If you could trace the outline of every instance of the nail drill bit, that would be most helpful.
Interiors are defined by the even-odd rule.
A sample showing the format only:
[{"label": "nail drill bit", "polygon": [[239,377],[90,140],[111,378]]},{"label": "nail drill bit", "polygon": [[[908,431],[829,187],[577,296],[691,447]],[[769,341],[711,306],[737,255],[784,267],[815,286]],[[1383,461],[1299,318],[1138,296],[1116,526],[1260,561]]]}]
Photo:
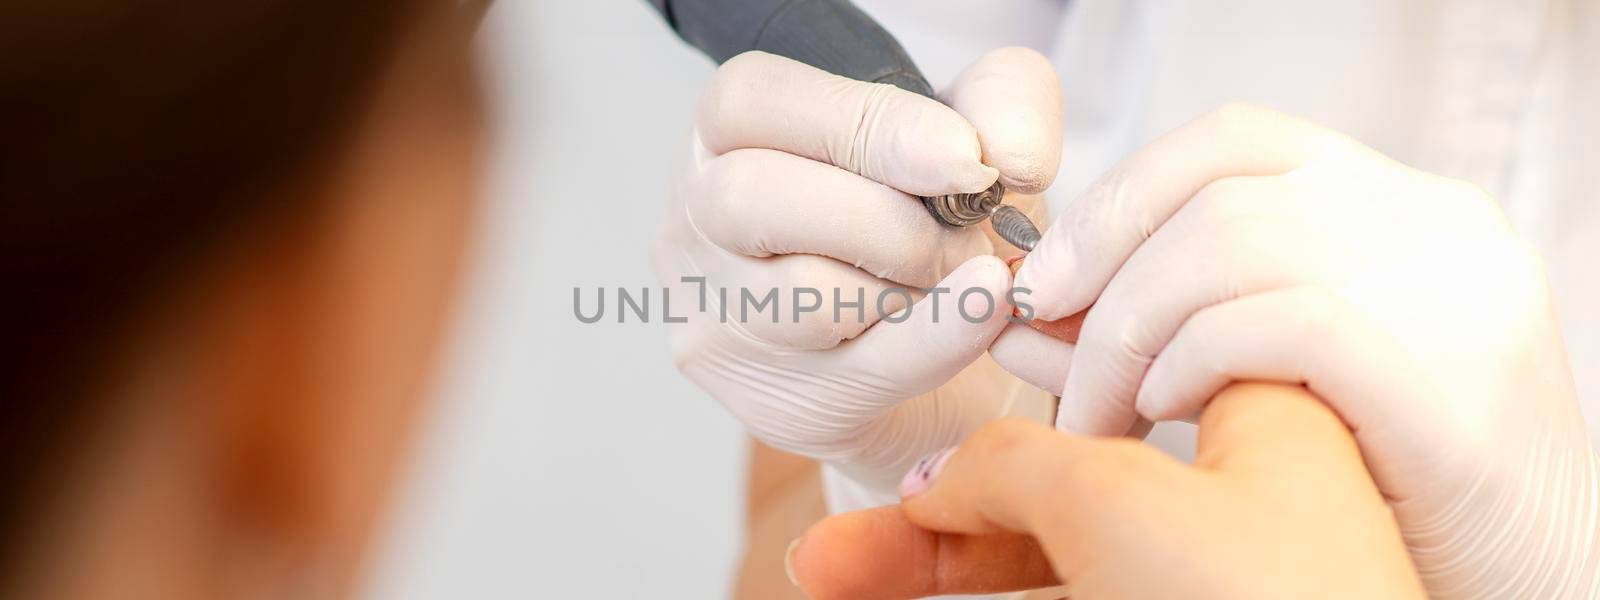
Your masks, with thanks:
[{"label": "nail drill bit", "polygon": [[1041,237],[1039,230],[1024,213],[1013,206],[1002,203],[1006,190],[1003,184],[997,181],[992,187],[980,192],[943,195],[922,198],[926,207],[940,222],[957,227],[966,227],[980,223],[985,219],[991,219],[994,230],[1001,238],[1024,251],[1032,251]]}]

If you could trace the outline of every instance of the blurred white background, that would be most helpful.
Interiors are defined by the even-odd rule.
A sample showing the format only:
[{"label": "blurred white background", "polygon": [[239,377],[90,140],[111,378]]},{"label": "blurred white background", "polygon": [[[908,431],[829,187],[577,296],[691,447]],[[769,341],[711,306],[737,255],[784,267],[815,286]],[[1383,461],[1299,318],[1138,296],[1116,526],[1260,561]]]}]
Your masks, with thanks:
[{"label": "blurred white background", "polygon": [[582,324],[572,315],[572,288],[582,286],[590,303],[596,288],[656,286],[648,258],[675,160],[688,146],[689,113],[713,65],[678,42],[643,0],[500,1],[489,15],[483,39],[499,137],[478,252],[433,409],[372,569],[366,597],[376,600],[618,597],[715,598],[726,596],[742,529],[743,439],[736,424],[721,408],[676,373],[668,355],[667,324]]}]

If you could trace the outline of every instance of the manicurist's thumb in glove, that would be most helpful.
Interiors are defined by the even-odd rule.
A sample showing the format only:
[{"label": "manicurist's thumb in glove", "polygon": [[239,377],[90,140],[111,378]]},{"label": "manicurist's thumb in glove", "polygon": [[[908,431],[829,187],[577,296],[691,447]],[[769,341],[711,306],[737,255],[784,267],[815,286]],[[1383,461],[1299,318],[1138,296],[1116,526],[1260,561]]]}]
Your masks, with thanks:
[{"label": "manicurist's thumb in glove", "polygon": [[1353,432],[1368,466],[1390,505],[1429,594],[1439,598],[1550,598],[1600,595],[1600,474],[1580,416],[1573,381],[1540,261],[1510,228],[1494,200],[1473,185],[1413,170],[1330,130],[1263,109],[1231,106],[1184,126],[1137,152],[1066,208],[1025,263],[1015,282],[1046,321],[1088,310],[1076,347],[1025,331],[999,339],[992,354],[1062,396],[1058,428],[1096,435],[1125,435],[1140,422],[1186,418],[1199,413],[1207,399],[1234,380],[1262,380],[1304,385],[1333,408]]},{"label": "manicurist's thumb in glove", "polygon": [[674,193],[654,257],[657,273],[672,292],[674,311],[689,307],[688,323],[672,325],[674,355],[681,371],[730,410],[752,434],[773,447],[826,461],[831,503],[840,509],[893,501],[899,475],[922,454],[956,443],[991,419],[1048,405],[1050,397],[1000,369],[984,354],[1011,314],[1010,273],[995,253],[1013,254],[1015,249],[997,247],[986,226],[955,228],[937,223],[916,196],[982,191],[1000,179],[1028,206],[1053,181],[1060,161],[1061,100],[1058,80],[1049,62],[1031,50],[1001,49],[979,58],[944,93],[945,104],[893,87],[844,79],[784,58],[757,52],[735,57],[720,68],[705,92],[695,122],[691,156]]}]

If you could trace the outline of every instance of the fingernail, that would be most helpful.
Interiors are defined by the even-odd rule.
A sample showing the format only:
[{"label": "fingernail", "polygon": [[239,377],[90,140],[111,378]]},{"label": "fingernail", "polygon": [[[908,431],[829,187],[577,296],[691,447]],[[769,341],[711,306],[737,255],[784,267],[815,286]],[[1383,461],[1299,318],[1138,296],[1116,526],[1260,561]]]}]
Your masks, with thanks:
[{"label": "fingernail", "polygon": [[787,577],[791,584],[798,588],[800,587],[794,569],[794,558],[803,538],[795,538],[788,546],[785,553],[784,564]]},{"label": "fingernail", "polygon": [[909,470],[900,483],[899,490],[901,498],[909,498],[923,493],[929,489],[944,467],[948,460],[956,450],[955,446],[924,457],[920,460]]}]

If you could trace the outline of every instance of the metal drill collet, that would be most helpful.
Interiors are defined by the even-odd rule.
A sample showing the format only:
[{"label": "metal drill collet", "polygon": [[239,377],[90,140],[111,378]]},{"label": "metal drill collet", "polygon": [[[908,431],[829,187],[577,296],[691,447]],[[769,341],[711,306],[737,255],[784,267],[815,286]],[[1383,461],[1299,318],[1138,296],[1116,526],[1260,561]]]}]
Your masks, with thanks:
[{"label": "metal drill collet", "polygon": [[997,181],[990,188],[976,193],[961,193],[921,198],[928,210],[941,222],[951,226],[966,227],[980,223],[987,218],[993,218],[992,225],[997,235],[1024,251],[1031,251],[1037,244],[1041,236],[1040,232],[1027,216],[1013,206],[1002,204],[1006,189],[1003,184]]}]

